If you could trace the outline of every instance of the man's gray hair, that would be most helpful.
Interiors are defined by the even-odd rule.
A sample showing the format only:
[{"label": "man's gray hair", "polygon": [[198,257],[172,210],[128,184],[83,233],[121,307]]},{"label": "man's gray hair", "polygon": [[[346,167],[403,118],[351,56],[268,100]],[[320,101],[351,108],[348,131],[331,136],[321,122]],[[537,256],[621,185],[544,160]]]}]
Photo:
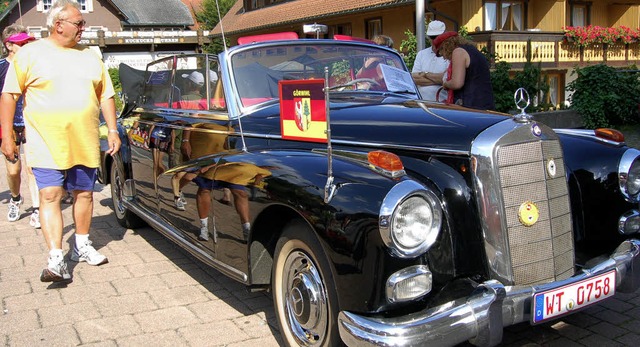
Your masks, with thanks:
[{"label": "man's gray hair", "polygon": [[81,9],[80,4],[73,0],[58,0],[54,1],[52,6],[48,12],[46,24],[50,32],[52,32],[55,23],[61,19],[61,16],[68,8],[73,7],[79,10]]}]

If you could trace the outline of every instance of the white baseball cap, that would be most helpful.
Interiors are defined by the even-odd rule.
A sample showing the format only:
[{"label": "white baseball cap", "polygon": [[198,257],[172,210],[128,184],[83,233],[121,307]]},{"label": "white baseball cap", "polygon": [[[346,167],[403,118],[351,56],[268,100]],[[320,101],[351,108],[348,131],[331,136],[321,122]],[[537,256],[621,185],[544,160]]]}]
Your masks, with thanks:
[{"label": "white baseball cap", "polygon": [[181,75],[182,77],[190,80],[194,83],[198,85],[204,85],[204,77],[202,73],[197,71],[194,71],[189,74],[183,74]]},{"label": "white baseball cap", "polygon": [[437,36],[441,34],[445,31],[446,27],[444,22],[436,20],[432,20],[428,25],[427,32],[427,36]]}]

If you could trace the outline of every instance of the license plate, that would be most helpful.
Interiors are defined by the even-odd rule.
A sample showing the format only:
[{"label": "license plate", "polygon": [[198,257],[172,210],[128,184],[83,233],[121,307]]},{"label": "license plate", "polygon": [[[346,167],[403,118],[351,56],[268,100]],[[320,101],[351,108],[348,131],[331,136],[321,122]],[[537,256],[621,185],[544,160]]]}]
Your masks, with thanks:
[{"label": "license plate", "polygon": [[597,302],[614,295],[616,286],[616,272],[613,270],[607,273],[561,287],[546,291],[537,293],[534,296],[532,312],[532,323],[535,324],[570,313],[576,310]]}]

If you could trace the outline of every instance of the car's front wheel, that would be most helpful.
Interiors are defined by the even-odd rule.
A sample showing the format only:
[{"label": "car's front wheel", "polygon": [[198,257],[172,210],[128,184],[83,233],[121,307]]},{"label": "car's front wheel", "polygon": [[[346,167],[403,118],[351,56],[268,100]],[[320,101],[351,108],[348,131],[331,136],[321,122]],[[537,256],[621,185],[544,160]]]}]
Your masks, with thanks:
[{"label": "car's front wheel", "polygon": [[327,260],[317,240],[308,227],[299,221],[294,221],[286,227],[276,247],[272,281],[273,297],[278,323],[285,343],[289,346],[341,346],[336,322],[338,313],[337,302],[333,278]]},{"label": "car's front wheel", "polygon": [[126,177],[122,165],[114,160],[110,169],[110,183],[112,200],[113,206],[118,223],[123,227],[133,229],[144,225],[145,224],[143,220],[125,207],[123,203],[123,188]]}]

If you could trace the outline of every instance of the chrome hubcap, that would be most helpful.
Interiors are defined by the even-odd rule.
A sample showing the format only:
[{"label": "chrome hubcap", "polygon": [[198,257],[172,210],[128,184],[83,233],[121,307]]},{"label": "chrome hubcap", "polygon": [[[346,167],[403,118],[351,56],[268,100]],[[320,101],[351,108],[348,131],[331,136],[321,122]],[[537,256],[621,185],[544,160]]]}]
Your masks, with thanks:
[{"label": "chrome hubcap", "polygon": [[115,168],[114,173],[111,181],[112,191],[112,198],[114,201],[115,211],[121,219],[124,215],[125,210],[122,201],[122,182],[120,172]]},{"label": "chrome hubcap", "polygon": [[289,325],[294,336],[302,346],[311,346],[321,344],[325,338],[328,322],[328,313],[326,291],[317,268],[308,256],[300,251],[290,253],[285,264],[283,276],[283,284],[285,311]]}]

